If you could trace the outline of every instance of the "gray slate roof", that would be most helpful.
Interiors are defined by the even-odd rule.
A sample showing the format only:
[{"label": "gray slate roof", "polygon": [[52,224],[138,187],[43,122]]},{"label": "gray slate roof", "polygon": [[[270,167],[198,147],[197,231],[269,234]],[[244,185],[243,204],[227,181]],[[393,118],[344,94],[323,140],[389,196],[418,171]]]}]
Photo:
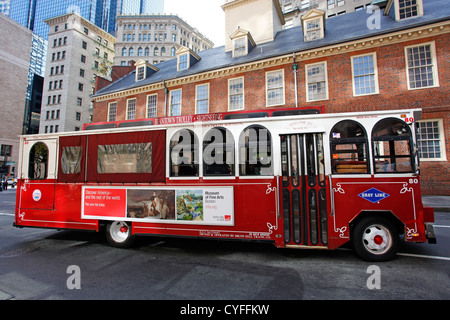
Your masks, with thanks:
[{"label": "gray slate roof", "polygon": [[325,35],[323,39],[306,42],[304,40],[301,26],[288,29],[279,32],[273,41],[258,45],[245,56],[233,58],[231,52],[225,52],[225,46],[218,47],[197,53],[202,59],[187,70],[177,71],[177,58],[154,65],[161,69],[140,82],[135,82],[135,71],[131,72],[122,78],[100,90],[93,96],[95,97],[160,82],[192,75],[208,71],[256,61],[269,58],[323,47],[331,45],[370,37],[417,27],[450,19],[450,0],[423,0],[424,10],[424,16],[407,19],[397,22],[389,16],[383,15],[381,10],[380,29],[368,29],[366,22],[371,15],[364,10],[346,14],[332,18],[326,19]]}]

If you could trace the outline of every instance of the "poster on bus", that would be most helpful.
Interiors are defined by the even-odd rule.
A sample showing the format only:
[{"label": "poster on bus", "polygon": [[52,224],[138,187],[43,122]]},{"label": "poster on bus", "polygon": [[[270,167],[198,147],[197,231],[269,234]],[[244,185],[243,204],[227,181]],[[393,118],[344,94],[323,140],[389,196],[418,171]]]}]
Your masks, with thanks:
[{"label": "poster on bus", "polygon": [[155,187],[94,187],[84,186],[82,194],[82,218],[87,219],[113,220],[160,223],[200,224],[234,226],[234,210],[233,187],[185,187],[181,188]]}]

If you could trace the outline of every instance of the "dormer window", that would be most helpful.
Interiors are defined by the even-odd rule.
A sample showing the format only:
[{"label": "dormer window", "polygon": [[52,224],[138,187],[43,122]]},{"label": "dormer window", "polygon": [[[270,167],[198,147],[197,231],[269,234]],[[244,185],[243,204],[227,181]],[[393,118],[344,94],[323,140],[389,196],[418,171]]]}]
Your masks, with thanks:
[{"label": "dormer window", "polygon": [[243,56],[247,54],[246,39],[247,38],[242,38],[238,39],[235,39],[234,42],[234,48],[233,55],[234,57]]},{"label": "dormer window", "polygon": [[136,71],[136,81],[141,81],[147,78],[154,73],[160,70],[156,67],[145,61],[141,59],[135,63]]},{"label": "dormer window", "polygon": [[233,47],[232,54],[233,58],[242,56],[246,56],[256,45],[250,33],[244,29],[238,28],[238,30],[232,34],[230,38],[232,39]]},{"label": "dormer window", "polygon": [[188,69],[188,53],[181,55],[178,58],[178,69],[179,71],[183,70]]},{"label": "dormer window", "polygon": [[390,16],[397,21],[424,15],[423,14],[423,0],[389,0],[385,10],[384,14]]},{"label": "dormer window", "polygon": [[305,14],[301,17],[303,30],[304,40],[305,42],[310,41],[322,39],[324,38],[325,24],[325,11],[320,10],[316,9],[312,9]]},{"label": "dormer window", "polygon": [[145,77],[145,66],[142,66],[137,68],[136,80],[139,81],[144,79]]},{"label": "dormer window", "polygon": [[195,52],[186,47],[182,47],[176,51],[177,61],[177,71],[181,71],[186,70],[190,68],[201,59]]},{"label": "dormer window", "polygon": [[398,0],[398,16],[400,20],[404,19],[421,15],[423,15],[422,6],[422,0]]}]

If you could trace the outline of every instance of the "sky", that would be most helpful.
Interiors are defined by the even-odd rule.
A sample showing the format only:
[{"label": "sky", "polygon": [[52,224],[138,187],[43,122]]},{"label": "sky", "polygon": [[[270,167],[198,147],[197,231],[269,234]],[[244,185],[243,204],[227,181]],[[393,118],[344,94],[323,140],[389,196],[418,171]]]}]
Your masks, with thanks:
[{"label": "sky", "polygon": [[165,0],[164,7],[165,14],[175,14],[177,15],[192,27],[197,29],[201,33],[213,42],[215,47],[224,45],[225,41],[225,18],[224,13],[221,7],[225,1],[223,0]]}]

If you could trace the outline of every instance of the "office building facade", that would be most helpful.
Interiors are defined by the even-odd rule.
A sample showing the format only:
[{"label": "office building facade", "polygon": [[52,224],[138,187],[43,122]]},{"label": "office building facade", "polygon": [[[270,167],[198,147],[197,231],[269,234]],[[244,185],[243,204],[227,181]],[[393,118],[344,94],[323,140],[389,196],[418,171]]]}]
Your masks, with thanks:
[{"label": "office building facade", "polygon": [[71,13],[45,20],[50,27],[45,77],[40,122],[40,133],[46,133],[70,131],[77,131],[81,129],[83,123],[90,122],[92,109],[91,102],[96,76],[109,77],[114,57],[114,43],[116,39],[111,35],[75,13]]},{"label": "office building facade", "polygon": [[[366,10],[369,5],[375,1],[371,0],[278,0],[282,9],[285,21],[284,29],[301,25],[301,21],[300,17],[308,11],[312,9],[317,9],[325,11],[325,18],[329,18],[348,13],[361,10]],[[384,1],[378,1],[379,4]]]},{"label": "office building facade", "polygon": [[131,61],[135,61],[141,59],[153,64],[163,62],[175,58],[177,49],[183,46],[197,52],[213,48],[214,43],[204,36],[196,29],[191,26],[175,15],[122,15],[117,17],[117,41],[115,45],[116,56],[115,57],[115,65],[129,65]]},{"label": "office building facade", "polygon": [[0,113],[0,174],[12,174],[14,175],[19,156],[19,140],[18,136],[22,133],[22,124],[24,117],[24,105],[27,94],[27,80],[29,72],[30,58],[30,49],[32,45],[33,37],[32,32],[6,16],[0,13],[0,44],[0,72],[2,76],[0,80]]},{"label": "office building facade", "polygon": [[114,33],[116,16],[120,14],[140,13],[141,10],[157,13],[163,13],[164,7],[164,0],[10,0],[9,16],[13,19],[42,37],[48,38],[49,27],[44,20],[65,14],[75,12],[87,20],[110,33]]}]

